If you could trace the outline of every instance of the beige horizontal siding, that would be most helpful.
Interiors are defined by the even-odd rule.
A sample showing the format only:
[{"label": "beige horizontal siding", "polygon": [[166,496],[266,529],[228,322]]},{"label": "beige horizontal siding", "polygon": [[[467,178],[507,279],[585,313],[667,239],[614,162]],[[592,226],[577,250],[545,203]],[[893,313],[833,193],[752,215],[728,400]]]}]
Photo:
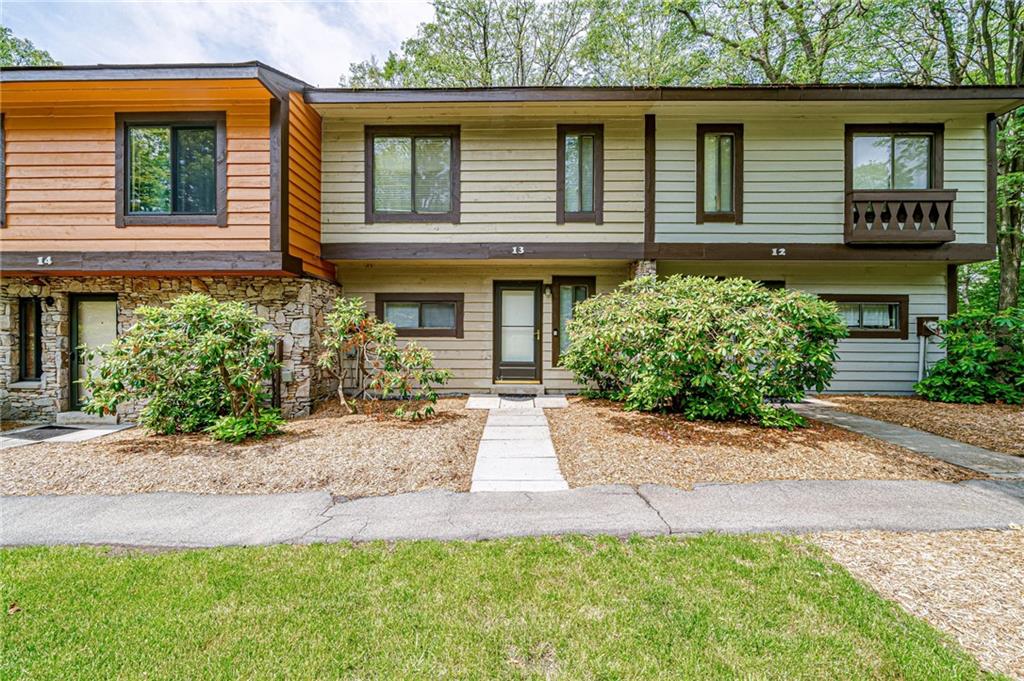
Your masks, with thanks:
[{"label": "beige horizontal siding", "polygon": [[[779,266],[774,264],[694,263],[661,261],[658,265],[659,275],[682,274],[713,276],[738,276],[761,280],[784,280],[787,287],[816,293],[857,294],[900,294],[909,296],[909,332],[907,340],[891,339],[847,339],[839,343],[836,373],[829,389],[836,392],[910,392],[917,377],[919,340],[915,334],[917,316],[946,317],[946,269],[944,264],[895,264],[873,265],[831,264],[790,264]],[[929,344],[928,357],[931,364],[943,355],[934,338]]]},{"label": "beige horizontal siding", "polygon": [[[958,243],[982,243],[986,240],[985,149],[985,117],[980,114],[950,117],[891,115],[829,115],[780,118],[744,116],[741,112],[717,119],[700,116],[659,115],[657,122],[656,163],[656,240],[663,243],[725,242],[730,243],[843,243],[844,178],[844,128],[846,123],[875,122],[944,122],[944,187],[959,190],[953,213]],[[743,224],[696,223],[696,126],[698,122],[735,122],[744,123],[744,181]]]},{"label": "beige horizontal siding", "polygon": [[[568,263],[505,267],[495,266],[422,265],[415,267],[377,263],[366,266],[340,267],[339,274],[346,296],[357,296],[364,299],[369,310],[374,310],[375,293],[439,293],[456,292],[464,294],[464,338],[419,338],[415,340],[435,352],[436,366],[453,370],[454,377],[444,390],[459,392],[489,392],[493,386],[492,366],[493,358],[493,285],[495,280],[535,280],[550,284],[553,276],[596,276],[597,292],[608,291],[626,278],[628,268],[623,264],[583,265]],[[567,371],[551,366],[552,330],[551,295],[543,295],[543,383],[546,390],[557,392],[578,390],[578,386]]]},{"label": "beige horizontal siding", "polygon": [[[643,165],[644,157],[643,114],[624,117],[581,117],[567,111],[564,118],[461,117],[455,114],[444,118],[385,120],[324,118],[323,167],[323,238],[325,243],[420,242],[500,242],[509,240],[575,242],[641,242],[643,238]],[[390,223],[364,224],[364,125],[391,124],[457,124],[461,126],[461,223]],[[555,221],[557,123],[604,123],[604,224],[576,223],[557,225]]]}]

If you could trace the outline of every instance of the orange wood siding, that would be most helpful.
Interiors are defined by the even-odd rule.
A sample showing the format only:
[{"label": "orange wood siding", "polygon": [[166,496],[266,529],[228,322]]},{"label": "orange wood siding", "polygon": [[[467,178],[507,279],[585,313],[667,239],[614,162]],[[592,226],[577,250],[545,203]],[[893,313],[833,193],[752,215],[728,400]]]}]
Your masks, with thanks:
[{"label": "orange wood siding", "polygon": [[288,249],[290,254],[301,259],[305,273],[331,280],[335,278],[334,265],[321,259],[321,119],[318,113],[305,103],[300,93],[290,92],[288,130],[289,145],[288,150]]},{"label": "orange wood siding", "polygon": [[[0,249],[10,251],[58,251],[269,250],[270,239],[269,92],[256,80],[165,81],[10,83],[2,84],[0,107],[5,114],[7,227],[0,231]],[[166,225],[115,227],[115,116],[116,112],[225,111],[227,132],[227,227]]]}]

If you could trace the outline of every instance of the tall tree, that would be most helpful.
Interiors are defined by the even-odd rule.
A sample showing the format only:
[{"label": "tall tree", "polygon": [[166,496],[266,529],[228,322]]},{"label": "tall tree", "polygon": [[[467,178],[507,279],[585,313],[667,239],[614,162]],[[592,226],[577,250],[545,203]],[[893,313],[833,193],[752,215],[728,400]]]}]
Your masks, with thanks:
[{"label": "tall tree", "polygon": [[403,42],[399,53],[390,53],[382,65],[373,60],[351,65],[348,83],[355,87],[446,87],[550,85],[562,85],[581,81],[580,52],[591,10],[583,0],[570,0],[543,4],[532,0],[435,0],[435,19],[420,26],[415,36]]},{"label": "tall tree", "polygon": [[669,3],[688,24],[692,40],[686,49],[698,50],[710,56],[708,63],[710,79],[718,82],[765,83],[833,82],[870,79],[875,74],[870,51],[863,49],[866,35],[872,25],[867,16],[872,10],[857,0],[675,0]]},{"label": "tall tree", "polygon": [[37,66],[60,65],[47,51],[35,47],[31,41],[15,36],[10,28],[0,25],[0,66]]},{"label": "tall tree", "polygon": [[[947,85],[1024,85],[1024,0],[902,0],[888,6],[890,31],[881,35],[882,71],[889,77],[911,83]],[[997,242],[999,266],[998,310],[1020,305],[1022,254],[1024,248],[1024,112],[1019,110],[997,118]]]}]

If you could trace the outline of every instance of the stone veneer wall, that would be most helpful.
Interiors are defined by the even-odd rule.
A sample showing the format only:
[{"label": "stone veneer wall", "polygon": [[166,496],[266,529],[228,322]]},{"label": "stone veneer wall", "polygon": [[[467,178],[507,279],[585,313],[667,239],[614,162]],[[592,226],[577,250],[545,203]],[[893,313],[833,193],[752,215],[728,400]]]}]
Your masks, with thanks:
[{"label": "stone veneer wall", "polygon": [[[334,389],[330,376],[315,367],[315,355],[319,342],[318,331],[324,314],[341,291],[340,285],[316,279],[275,277],[171,277],[83,277],[10,278],[0,282],[0,418],[25,420],[45,420],[70,407],[70,316],[69,293],[109,293],[118,295],[118,333],[123,333],[135,323],[134,311],[138,306],[162,304],[188,292],[205,292],[220,300],[239,300],[251,304],[283,341],[281,412],[290,417],[309,414],[314,403],[333,393]],[[39,384],[18,383],[18,298],[32,296],[53,298],[53,305],[43,304],[42,326],[43,376]],[[130,416],[138,410],[127,404],[121,415]]]}]

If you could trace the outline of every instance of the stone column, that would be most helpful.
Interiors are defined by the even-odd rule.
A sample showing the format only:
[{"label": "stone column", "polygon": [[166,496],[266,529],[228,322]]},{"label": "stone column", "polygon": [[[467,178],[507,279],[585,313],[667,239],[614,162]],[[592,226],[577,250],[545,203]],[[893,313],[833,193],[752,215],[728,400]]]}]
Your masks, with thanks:
[{"label": "stone column", "polygon": [[631,278],[635,278],[648,275],[655,276],[657,275],[656,260],[639,260],[631,263],[630,266],[630,272]]}]

